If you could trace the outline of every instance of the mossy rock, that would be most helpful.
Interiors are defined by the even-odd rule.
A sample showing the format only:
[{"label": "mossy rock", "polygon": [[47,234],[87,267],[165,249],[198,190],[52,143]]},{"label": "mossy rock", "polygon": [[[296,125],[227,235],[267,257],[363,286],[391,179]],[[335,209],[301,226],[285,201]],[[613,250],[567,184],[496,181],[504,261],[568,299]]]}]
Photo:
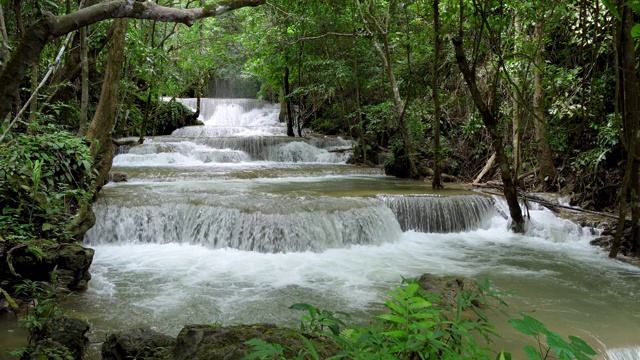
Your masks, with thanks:
[{"label": "mossy rock", "polygon": [[176,346],[170,359],[179,360],[232,360],[241,359],[252,352],[252,347],[244,343],[250,340],[256,338],[266,342],[281,345],[284,350],[284,358],[293,358],[302,350],[307,348],[301,337],[303,336],[313,344],[321,359],[328,358],[338,353],[339,349],[336,343],[328,337],[306,334],[293,329],[281,327],[271,324],[255,324],[251,325],[223,326],[199,325],[188,325],[184,327],[178,336]]},{"label": "mossy rock", "polygon": [[[33,240],[21,244],[13,243],[9,246],[4,247],[5,251],[0,253],[0,278],[4,279],[2,285],[10,288],[26,279],[34,281],[50,281],[54,268],[58,286],[69,291],[86,290],[90,278],[89,269],[93,259],[94,249],[85,248],[78,244],[62,244],[49,241]],[[12,270],[9,265],[13,266]]]}]

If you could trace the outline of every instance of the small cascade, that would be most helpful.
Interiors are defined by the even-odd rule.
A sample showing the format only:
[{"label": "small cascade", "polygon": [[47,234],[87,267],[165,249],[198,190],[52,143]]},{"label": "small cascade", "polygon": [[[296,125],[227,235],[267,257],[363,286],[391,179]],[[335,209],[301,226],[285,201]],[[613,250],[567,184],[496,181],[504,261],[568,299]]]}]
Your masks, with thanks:
[{"label": "small cascade", "polygon": [[426,195],[422,196],[416,195],[412,196],[379,196],[394,213],[403,231],[412,230],[429,233],[451,233],[474,230],[481,228],[488,228],[491,224],[491,219],[495,214],[493,202],[490,198],[478,195],[460,195],[443,197]]},{"label": "small cascade", "polygon": [[324,198],[307,201],[303,199],[274,197],[241,202],[237,199],[221,201],[218,205],[202,204],[163,204],[128,207],[113,205],[98,205],[94,207],[97,223],[87,234],[85,240],[93,245],[108,244],[149,243],[178,243],[197,244],[213,248],[229,248],[267,253],[312,251],[317,252],[332,248],[344,248],[353,245],[363,245],[380,244],[398,239],[403,235],[400,227],[389,209],[373,199],[346,199]]},{"label": "small cascade", "polygon": [[636,360],[640,359],[640,347],[629,347],[625,348],[615,348],[606,350],[604,358],[607,360]]},{"label": "small cascade", "polygon": [[225,149],[217,149],[185,141],[179,142],[150,142],[131,148],[127,154],[122,154],[114,158],[113,164],[117,166],[152,166],[173,165],[177,164],[184,165],[197,165],[211,163],[236,163],[250,161],[249,155],[239,150]]},{"label": "small cascade", "polygon": [[[344,163],[350,154],[349,152],[330,152],[327,149],[319,148],[308,143],[306,139],[286,137],[269,136],[263,137],[258,136],[242,137],[205,137],[197,138],[175,137],[170,137],[154,138],[151,142],[183,142],[190,141],[216,149],[228,149],[241,151],[248,154],[252,160],[257,161],[292,162]],[[346,141],[341,139],[341,143]]]},{"label": "small cascade", "polygon": [[[265,126],[278,127],[282,130],[279,134],[287,134],[283,124],[279,122],[278,116],[280,108],[279,104],[272,104],[265,101],[253,99],[234,99],[202,98],[200,108],[200,117],[206,126],[211,127],[260,127]],[[188,98],[184,99],[175,99],[194,111],[197,109],[197,99],[193,98]],[[188,132],[195,127],[190,127],[184,130],[186,136],[198,136]]]},{"label": "small cascade", "polygon": [[188,126],[176,130],[171,134],[173,136],[208,137],[220,137],[243,136],[281,136],[285,135],[286,131],[283,134],[283,128],[280,126],[243,127],[237,126]]}]

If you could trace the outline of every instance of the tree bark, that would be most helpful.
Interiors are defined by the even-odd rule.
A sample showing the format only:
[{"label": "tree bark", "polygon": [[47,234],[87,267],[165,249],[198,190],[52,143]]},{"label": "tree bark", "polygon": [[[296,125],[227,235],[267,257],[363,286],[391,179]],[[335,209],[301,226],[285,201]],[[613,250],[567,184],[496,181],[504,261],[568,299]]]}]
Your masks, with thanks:
[{"label": "tree bark", "polygon": [[432,180],[432,189],[438,189],[443,187],[441,179],[442,166],[441,161],[440,129],[441,113],[439,94],[439,77],[440,75],[438,70],[439,66],[441,45],[440,33],[439,4],[439,0],[433,0],[433,7],[434,31],[434,57],[432,73],[432,88],[434,108],[434,126],[433,133],[434,141],[433,145],[434,157],[434,174]]},{"label": "tree bark", "polygon": [[95,191],[99,192],[104,185],[108,182],[108,174],[111,168],[114,152],[111,133],[115,123],[120,79],[124,58],[125,36],[128,23],[128,19],[117,19],[114,33],[114,37],[109,50],[108,60],[100,97],[93,119],[87,133],[87,137],[91,143],[90,148],[90,152],[94,162],[94,169],[97,170],[97,176],[94,187]]},{"label": "tree bark", "polygon": [[542,81],[545,62],[544,61],[544,25],[543,16],[540,14],[536,22],[534,31],[538,47],[535,58],[534,83],[533,105],[534,109],[535,127],[535,135],[538,151],[540,172],[539,170],[539,179],[541,183],[544,191],[552,187],[556,175],[556,171],[549,141],[550,136],[546,120],[545,93],[543,87]]},{"label": "tree bark", "polygon": [[[521,100],[521,91],[516,87],[520,87],[521,82],[520,79],[519,68],[517,68],[515,77],[514,75],[515,88],[513,92],[513,110],[512,114],[513,137],[512,141],[513,145],[513,153],[514,173],[517,178],[522,166],[521,144],[522,134],[522,119],[520,107]],[[518,44],[520,37],[520,25],[519,16],[516,15],[514,20],[515,36],[516,41],[514,46],[516,54],[519,51]]]},{"label": "tree bark", "polygon": [[8,49],[9,51],[8,42],[8,38],[5,21],[3,8],[0,2],[0,34],[2,42],[0,44],[0,72],[4,66],[6,60],[8,56]]},{"label": "tree bark", "polygon": [[[523,233],[525,222],[517,198],[517,191],[512,176],[508,158],[505,151],[501,133],[498,128],[499,123],[498,118],[498,114],[494,114],[485,101],[476,83],[475,73],[471,70],[463,48],[462,38],[453,38],[452,41],[455,52],[456,61],[470,92],[474,102],[489,133],[492,141],[492,145],[496,153],[496,158],[501,175],[504,187],[503,191],[508,205],[512,222],[510,226],[513,232]],[[494,106],[495,110],[500,107]]]},{"label": "tree bark", "polygon": [[620,0],[617,5],[621,20],[615,22],[614,30],[617,77],[616,88],[618,112],[622,115],[623,131],[623,144],[627,153],[627,161],[623,184],[620,193],[620,200],[619,221],[615,239],[608,257],[616,257],[621,243],[623,230],[627,211],[627,189],[631,189],[630,203],[632,216],[632,251],[638,251],[638,221],[640,216],[639,197],[640,182],[638,178],[638,158],[640,144],[638,131],[640,127],[640,102],[639,93],[640,89],[639,80],[636,70],[636,61],[634,48],[635,44],[630,32],[634,24],[632,9],[624,4],[625,2]]},{"label": "tree bark", "polygon": [[88,60],[87,37],[86,27],[80,28],[80,51],[82,68],[81,83],[81,111],[79,125],[78,136],[82,137],[86,135],[87,129],[89,94],[89,67]]},{"label": "tree bark", "polygon": [[180,9],[160,6],[151,1],[131,0],[112,0],[85,7],[69,15],[55,16],[47,12],[26,31],[20,43],[5,66],[0,74],[0,118],[4,117],[10,110],[10,103],[24,78],[28,67],[33,64],[48,42],[67,33],[103,20],[114,18],[126,18],[147,19],[168,22],[181,23],[190,26],[194,24],[196,20],[212,17],[244,7],[252,7],[264,4],[267,0],[230,0],[220,1],[215,5],[211,5],[200,8]]},{"label": "tree bark", "polygon": [[286,105],[286,116],[287,132],[287,136],[291,137],[295,137],[293,126],[293,117],[291,105],[291,100],[289,99],[290,89],[290,80],[289,82],[290,71],[288,65],[285,69],[284,81],[284,85],[285,93],[284,101]]}]

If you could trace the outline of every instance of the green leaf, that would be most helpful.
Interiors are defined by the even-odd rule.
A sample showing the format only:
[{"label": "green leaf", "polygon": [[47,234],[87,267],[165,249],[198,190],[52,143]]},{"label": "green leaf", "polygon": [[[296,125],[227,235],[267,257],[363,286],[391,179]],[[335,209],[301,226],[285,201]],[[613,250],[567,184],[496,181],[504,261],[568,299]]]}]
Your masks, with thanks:
[{"label": "green leaf", "polygon": [[577,349],[583,352],[588,355],[596,355],[597,353],[593,348],[588,345],[585,341],[580,338],[573,336],[570,335],[569,338],[571,341],[571,345],[572,345]]},{"label": "green leaf", "polygon": [[537,349],[530,345],[526,345],[523,349],[526,355],[529,360],[541,360],[543,359],[541,355],[538,353]]},{"label": "green leaf", "polygon": [[535,330],[541,333],[545,333],[548,331],[546,326],[541,322],[534,318],[530,316],[525,315],[523,319],[524,319],[524,321],[530,328]]},{"label": "green leaf", "polygon": [[405,325],[407,324],[407,320],[406,319],[396,315],[390,314],[383,314],[376,317],[383,320],[384,320],[393,322]]},{"label": "green leaf", "polygon": [[538,335],[539,332],[531,328],[524,320],[518,319],[510,319],[508,322],[515,330],[526,335],[530,335],[534,336]]},{"label": "green leaf", "polygon": [[621,17],[615,5],[609,0],[602,0],[603,4],[616,19],[621,20]]},{"label": "green leaf", "polygon": [[48,223],[44,223],[42,226],[42,231],[46,231],[54,229],[56,227],[53,225]]},{"label": "green leaf", "polygon": [[496,356],[496,360],[512,360],[512,358],[511,353],[506,352],[502,351]]},{"label": "green leaf", "polygon": [[632,37],[636,38],[640,37],[640,24],[635,24],[631,30],[631,33]]}]

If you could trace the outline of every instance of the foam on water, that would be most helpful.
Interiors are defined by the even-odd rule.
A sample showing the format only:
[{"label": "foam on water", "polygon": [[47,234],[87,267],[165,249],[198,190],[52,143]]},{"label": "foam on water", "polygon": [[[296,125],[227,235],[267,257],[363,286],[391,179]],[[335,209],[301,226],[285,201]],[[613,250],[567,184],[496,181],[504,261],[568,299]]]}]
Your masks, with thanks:
[{"label": "foam on water", "polygon": [[630,347],[626,348],[621,348],[607,349],[605,355],[605,360],[636,360],[640,359],[640,347]]},{"label": "foam on water", "polygon": [[[582,236],[564,243],[533,236],[512,234],[507,229],[507,221],[497,216],[492,227],[460,234],[427,234],[410,231],[403,234],[400,241],[371,245],[356,245],[317,252],[264,253],[234,249],[215,249],[184,243],[144,244],[129,242],[113,244],[92,244],[97,253],[93,261],[100,281],[90,283],[89,303],[116,304],[123,311],[102,313],[108,318],[115,318],[126,327],[154,323],[160,330],[175,334],[183,323],[222,321],[226,323],[268,321],[295,324],[300,314],[287,310],[288,305],[298,302],[312,303],[323,308],[348,311],[357,314],[376,308],[383,292],[400,281],[400,276],[412,277],[427,272],[443,275],[452,274],[478,278],[489,276],[499,288],[522,291],[525,298],[547,303],[547,307],[539,309],[551,311],[554,317],[583,328],[619,312],[623,315],[635,306],[635,302],[625,300],[630,296],[640,296],[640,287],[628,282],[640,280],[640,270],[622,263],[612,262],[588,245],[589,236]],[[555,312],[557,307],[564,309],[563,301],[581,308],[576,312]],[[600,306],[598,300],[605,299],[616,304],[612,309],[608,302]],[[605,278],[611,287],[599,286]],[[534,217],[545,211],[534,211]]]}]

